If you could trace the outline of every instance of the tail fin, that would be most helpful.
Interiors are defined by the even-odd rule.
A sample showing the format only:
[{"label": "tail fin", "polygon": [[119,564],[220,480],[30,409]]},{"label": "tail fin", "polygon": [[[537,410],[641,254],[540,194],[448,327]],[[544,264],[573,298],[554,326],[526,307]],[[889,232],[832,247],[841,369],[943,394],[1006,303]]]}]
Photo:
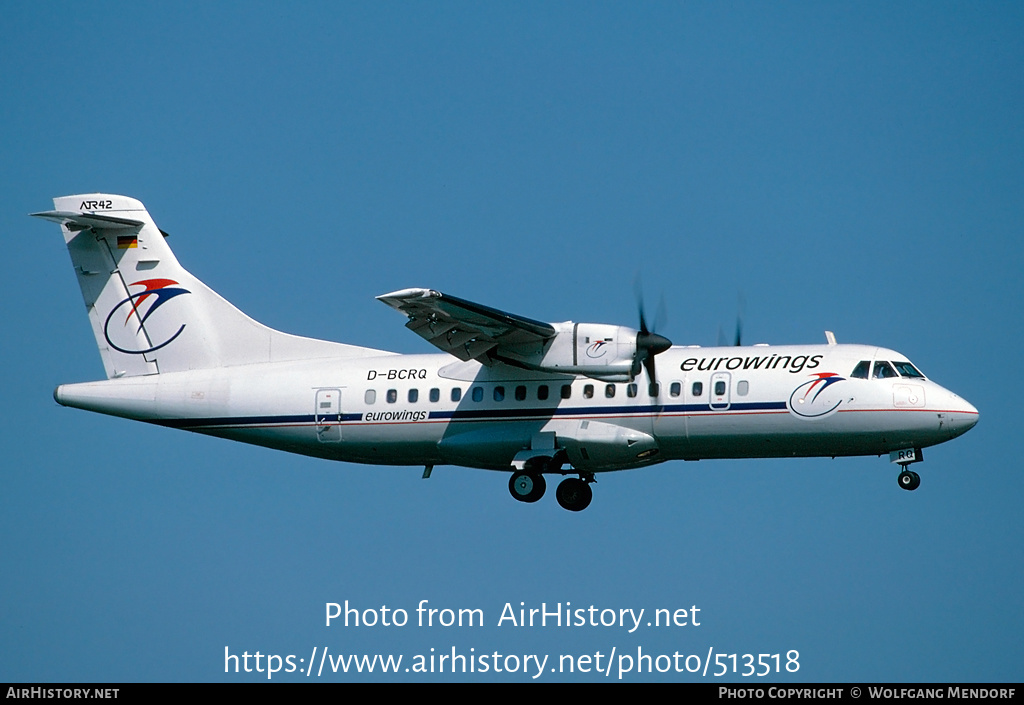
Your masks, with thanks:
[{"label": "tail fin", "polygon": [[385,354],[380,351],[283,334],[249,318],[180,266],[157,226],[140,201],[119,195],[90,194],[54,198],[55,210],[31,214],[60,223],[76,273],[108,378],[142,375],[264,362],[330,357],[352,357]]}]

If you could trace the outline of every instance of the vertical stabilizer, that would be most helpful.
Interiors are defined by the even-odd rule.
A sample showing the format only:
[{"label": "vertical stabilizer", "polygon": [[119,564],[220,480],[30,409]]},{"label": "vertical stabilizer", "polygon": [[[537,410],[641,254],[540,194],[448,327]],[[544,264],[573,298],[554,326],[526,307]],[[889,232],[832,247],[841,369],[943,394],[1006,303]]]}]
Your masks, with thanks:
[{"label": "vertical stabilizer", "polygon": [[121,195],[89,194],[54,198],[55,210],[32,215],[60,223],[82,293],[108,378],[217,367],[253,363],[323,357],[349,357],[383,353],[374,350],[289,335],[270,329],[249,318],[180,266],[167,242],[140,201]]}]

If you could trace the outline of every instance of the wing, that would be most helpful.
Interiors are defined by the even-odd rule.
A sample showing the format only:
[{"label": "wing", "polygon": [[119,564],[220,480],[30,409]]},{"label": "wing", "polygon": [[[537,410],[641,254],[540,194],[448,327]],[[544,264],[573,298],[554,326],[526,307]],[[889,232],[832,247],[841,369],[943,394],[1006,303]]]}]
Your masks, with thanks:
[{"label": "wing", "polygon": [[552,325],[508,313],[429,289],[407,289],[379,296],[378,299],[408,316],[407,327],[440,349],[464,361],[475,359],[488,365],[492,360],[535,355],[542,352],[544,347],[558,333]]}]

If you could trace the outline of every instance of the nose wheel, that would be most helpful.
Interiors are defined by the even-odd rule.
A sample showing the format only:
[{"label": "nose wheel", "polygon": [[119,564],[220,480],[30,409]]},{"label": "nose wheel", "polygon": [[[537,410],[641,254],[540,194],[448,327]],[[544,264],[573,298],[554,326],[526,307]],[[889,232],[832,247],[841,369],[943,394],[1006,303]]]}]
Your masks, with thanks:
[{"label": "nose wheel", "polygon": [[899,473],[898,482],[901,488],[910,491],[917,489],[920,485],[920,476],[915,472],[905,469]]}]

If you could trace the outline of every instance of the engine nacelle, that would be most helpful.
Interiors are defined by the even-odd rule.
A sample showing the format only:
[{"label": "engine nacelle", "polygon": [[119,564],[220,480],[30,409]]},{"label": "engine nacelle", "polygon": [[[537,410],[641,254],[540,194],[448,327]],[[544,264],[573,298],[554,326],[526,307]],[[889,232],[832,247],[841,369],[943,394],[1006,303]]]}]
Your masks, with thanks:
[{"label": "engine nacelle", "polygon": [[601,324],[564,322],[553,325],[558,332],[538,355],[516,357],[515,362],[527,368],[556,373],[580,374],[607,382],[630,382],[634,375],[638,331],[629,327]]}]

